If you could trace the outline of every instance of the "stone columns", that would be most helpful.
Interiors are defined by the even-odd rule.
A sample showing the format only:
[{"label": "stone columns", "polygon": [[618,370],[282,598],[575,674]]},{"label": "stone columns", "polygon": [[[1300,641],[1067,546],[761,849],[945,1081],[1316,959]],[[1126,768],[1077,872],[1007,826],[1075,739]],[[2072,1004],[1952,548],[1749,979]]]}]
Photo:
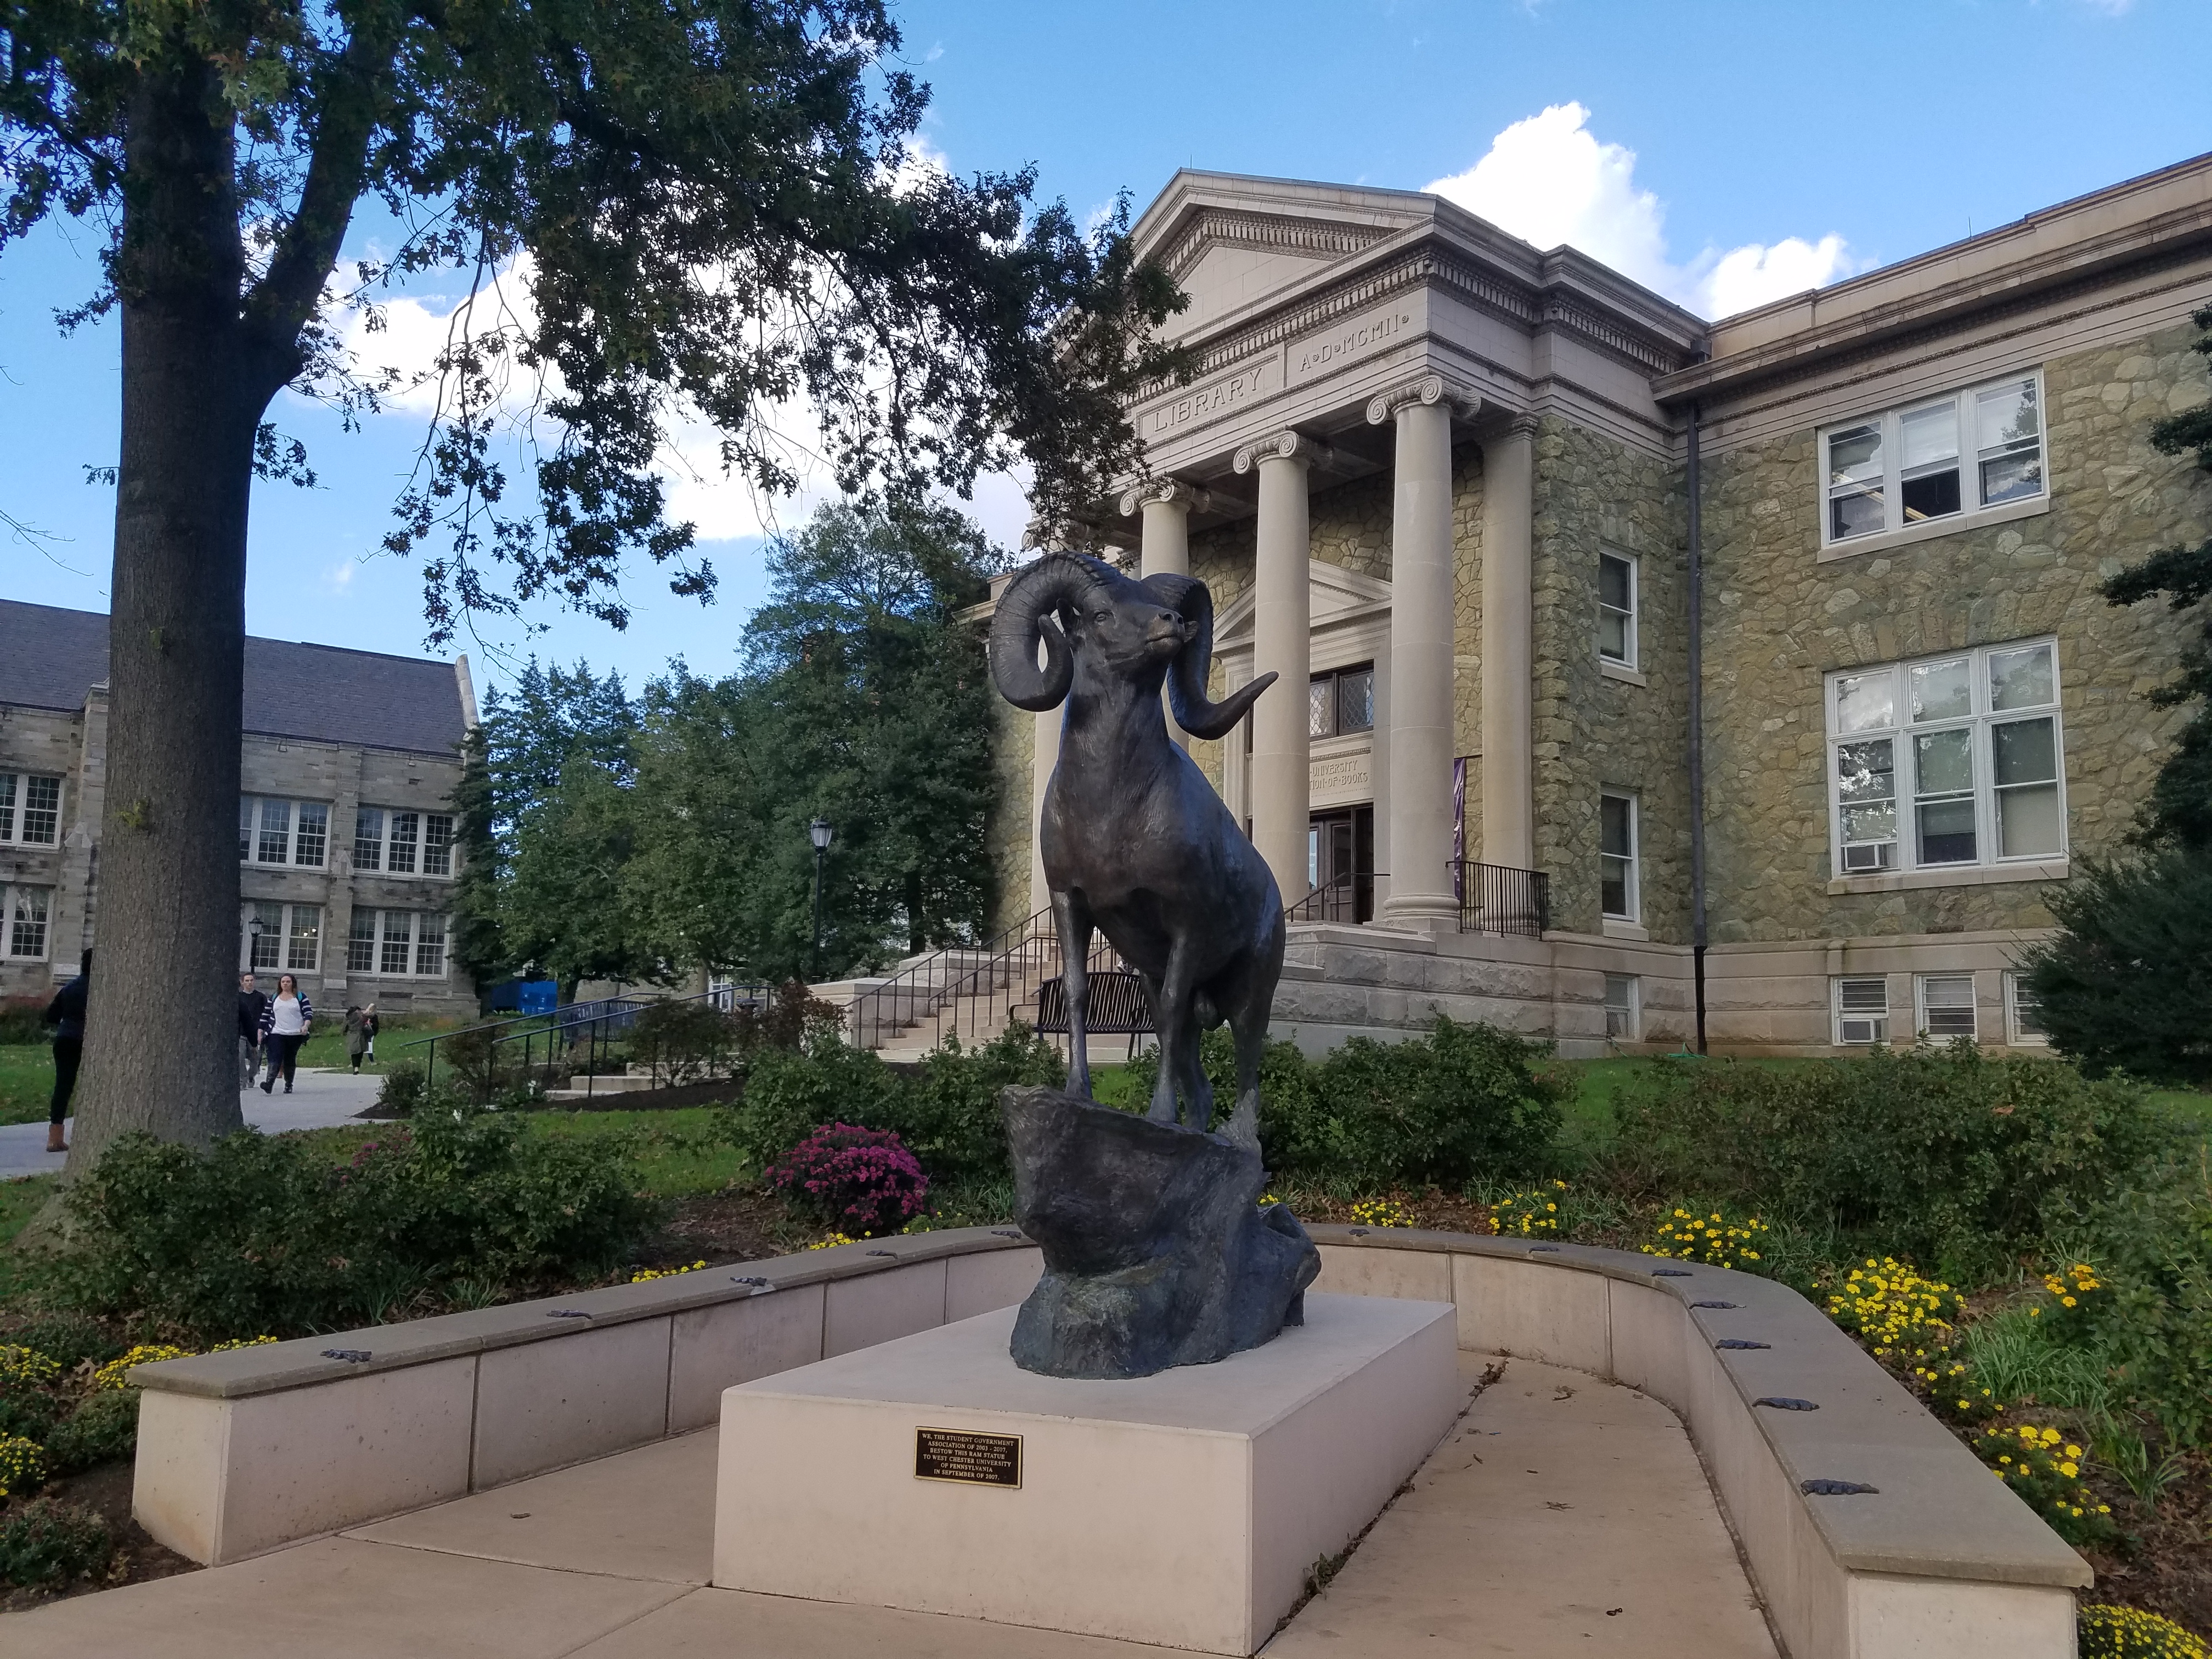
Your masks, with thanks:
[{"label": "stone columns", "polygon": [[1238,475],[1258,470],[1254,629],[1255,677],[1274,671],[1281,679],[1255,704],[1251,767],[1253,840],[1275,876],[1285,907],[1297,903],[1309,891],[1310,778],[1308,687],[1310,678],[1310,551],[1308,471],[1320,447],[1295,431],[1284,431],[1238,449],[1232,463]]},{"label": "stone columns", "polygon": [[1532,566],[1534,416],[1518,415],[1484,445],[1481,660],[1482,861],[1519,869],[1533,868],[1533,622]]},{"label": "stone columns", "polygon": [[1455,923],[1459,908],[1450,872],[1452,764],[1454,757],[1454,552],[1450,429],[1454,403],[1441,376],[1429,375],[1379,394],[1367,406],[1370,423],[1396,422],[1389,663],[1388,837],[1390,884],[1382,917],[1388,923],[1418,926]]},{"label": "stone columns", "polygon": [[1031,800],[1029,821],[1031,831],[1031,915],[1048,908],[1051,901],[1042,857],[1041,819],[1048,785],[1057,762],[1065,705],[1036,713]]},{"label": "stone columns", "polygon": [[[1124,517],[1142,512],[1139,579],[1162,574],[1188,576],[1189,573],[1188,517],[1194,507],[1204,508],[1209,501],[1206,491],[1174,478],[1162,478],[1133,487],[1121,496],[1120,509]],[[1175,724],[1171,713],[1167,716],[1170,735],[1179,745],[1188,748],[1188,737]]]}]

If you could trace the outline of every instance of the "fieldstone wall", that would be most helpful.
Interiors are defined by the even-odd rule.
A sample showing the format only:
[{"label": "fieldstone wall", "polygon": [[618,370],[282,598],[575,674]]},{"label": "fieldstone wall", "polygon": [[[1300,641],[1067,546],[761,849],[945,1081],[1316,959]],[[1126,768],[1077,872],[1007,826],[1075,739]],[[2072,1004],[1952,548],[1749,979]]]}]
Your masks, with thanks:
[{"label": "fieldstone wall", "polygon": [[[1584,934],[1600,933],[1600,792],[1609,787],[1636,795],[1639,806],[1641,920],[1653,939],[1689,943],[1689,820],[1686,758],[1686,499],[1680,471],[1663,460],[1555,417],[1544,418],[1535,441],[1533,540],[1534,819],[1537,866],[1551,873],[1553,927]],[[1601,549],[1636,556],[1639,568],[1638,669],[1647,684],[1631,684],[1602,672],[1597,652],[1597,586]]]},{"label": "fieldstone wall", "polygon": [[2155,601],[2118,611],[2096,592],[2109,574],[2161,547],[2203,539],[2212,527],[2212,483],[2187,457],[2160,456],[2148,442],[2154,421],[2206,399],[2206,364],[2189,349],[2197,331],[2187,325],[2045,362],[2051,509],[2046,514],[1863,556],[1818,562],[1820,488],[1814,430],[1711,455],[1705,489],[1708,811],[1712,937],[1717,943],[2041,928],[2050,924],[2043,883],[2027,881],[1832,894],[1822,684],[1826,672],[2048,634],[2058,639],[2069,838],[2073,855],[2105,855],[2117,848],[2187,711],[2152,707],[2145,694],[2172,677],[2179,652],[2200,624]]}]

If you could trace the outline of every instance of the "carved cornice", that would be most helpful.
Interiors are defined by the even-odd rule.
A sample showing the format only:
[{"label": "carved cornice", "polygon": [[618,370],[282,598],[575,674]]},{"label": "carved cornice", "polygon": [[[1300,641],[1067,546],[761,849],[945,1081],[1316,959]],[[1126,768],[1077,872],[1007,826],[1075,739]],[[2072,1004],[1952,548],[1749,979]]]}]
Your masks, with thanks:
[{"label": "carved cornice", "polygon": [[1319,465],[1328,470],[1340,467],[1345,459],[1330,446],[1298,431],[1285,429],[1246,444],[1234,452],[1232,468],[1238,476],[1252,471],[1263,461],[1290,460],[1303,465]]},{"label": "carved cornice", "polygon": [[1122,516],[1134,516],[1146,504],[1158,502],[1179,506],[1186,510],[1209,511],[1212,505],[1210,494],[1204,489],[1175,477],[1161,477],[1137,484],[1122,492],[1118,507]]},{"label": "carved cornice", "polygon": [[1170,276],[1179,282],[1198,262],[1207,247],[1220,245],[1333,258],[1356,252],[1392,233],[1383,228],[1329,222],[1219,208],[1199,211],[1161,259]]},{"label": "carved cornice", "polygon": [[[1682,368],[1682,354],[1555,291],[1541,292],[1480,268],[1447,251],[1431,246],[1417,249],[1327,289],[1273,316],[1219,338],[1198,350],[1193,378],[1198,380],[1407,290],[1433,283],[1470,304],[1528,330],[1551,328],[1569,333],[1650,374],[1663,374]],[[1163,378],[1138,388],[1129,399],[1132,409],[1174,390],[1173,383]]]},{"label": "carved cornice", "polygon": [[1481,409],[1481,398],[1471,391],[1447,381],[1442,374],[1428,374],[1387,389],[1370,399],[1366,409],[1369,424],[1381,425],[1393,419],[1401,409],[1409,406],[1430,406],[1443,401],[1461,419],[1470,419]]}]

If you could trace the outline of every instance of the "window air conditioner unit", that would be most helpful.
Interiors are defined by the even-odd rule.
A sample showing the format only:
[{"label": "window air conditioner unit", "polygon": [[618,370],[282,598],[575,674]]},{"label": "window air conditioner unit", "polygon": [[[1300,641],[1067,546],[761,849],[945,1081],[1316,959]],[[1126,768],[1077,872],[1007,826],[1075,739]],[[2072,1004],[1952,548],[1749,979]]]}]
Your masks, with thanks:
[{"label": "window air conditioner unit", "polygon": [[1845,1044],[1887,1042],[1887,1017],[1844,1017],[1838,1021],[1840,1041]]},{"label": "window air conditioner unit", "polygon": [[1848,844],[1843,848],[1843,864],[1846,872],[1855,872],[1883,871],[1893,867],[1896,842],[1893,842]]}]

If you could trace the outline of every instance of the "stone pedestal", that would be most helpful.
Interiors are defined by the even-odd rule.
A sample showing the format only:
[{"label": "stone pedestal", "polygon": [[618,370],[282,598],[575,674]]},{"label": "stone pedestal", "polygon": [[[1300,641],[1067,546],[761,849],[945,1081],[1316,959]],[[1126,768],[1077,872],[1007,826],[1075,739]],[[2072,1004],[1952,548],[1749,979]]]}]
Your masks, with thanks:
[{"label": "stone pedestal", "polygon": [[[713,1582],[726,1589],[951,1614],[1217,1653],[1254,1654],[1302,1594],[1309,1570],[1355,1538],[1447,1432],[1463,1402],[1451,1305],[1364,1297],[1309,1295],[1305,1325],[1226,1360],[1130,1381],[1043,1377],[1017,1369],[1007,1353],[1014,1310],[1004,1310],[732,1389],[723,1397]],[[916,1470],[921,1430],[1018,1439],[1019,1485],[923,1478]],[[971,1470],[1007,1480],[1011,1448],[995,1439]]]}]

